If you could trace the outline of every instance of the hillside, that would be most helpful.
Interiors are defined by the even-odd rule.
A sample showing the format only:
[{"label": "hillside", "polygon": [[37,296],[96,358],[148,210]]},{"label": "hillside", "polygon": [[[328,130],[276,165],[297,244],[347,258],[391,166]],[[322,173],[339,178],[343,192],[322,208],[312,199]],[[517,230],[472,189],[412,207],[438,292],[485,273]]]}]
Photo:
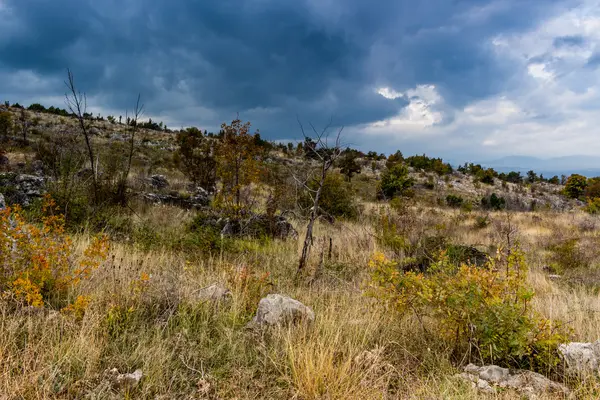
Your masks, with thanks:
[{"label": "hillside", "polygon": [[595,398],[600,390],[598,378],[600,326],[598,291],[600,286],[599,181],[575,175],[563,181],[468,164],[455,169],[442,160],[425,156],[381,155],[325,145],[318,134],[292,145],[266,142],[242,121],[233,121],[214,134],[195,129],[169,131],[85,116],[67,116],[3,106],[0,112],[0,188],[0,280],[1,362],[0,393],[8,398],[103,399],[133,398],[164,399],[446,399]]}]

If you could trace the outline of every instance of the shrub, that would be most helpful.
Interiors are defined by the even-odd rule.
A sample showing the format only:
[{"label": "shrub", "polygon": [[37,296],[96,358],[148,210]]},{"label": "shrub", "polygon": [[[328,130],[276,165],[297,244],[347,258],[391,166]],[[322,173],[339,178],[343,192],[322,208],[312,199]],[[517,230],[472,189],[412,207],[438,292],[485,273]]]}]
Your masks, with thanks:
[{"label": "shrub", "polygon": [[[83,258],[77,263],[72,260],[72,241],[64,232],[64,216],[54,215],[55,203],[47,196],[43,208],[44,215],[39,226],[27,223],[22,216],[19,208],[8,207],[0,212],[0,252],[0,263],[2,267],[0,275],[0,287],[5,297],[23,304],[39,307],[48,303],[55,306],[68,306],[70,293],[83,280],[106,259],[108,250],[108,241],[106,236],[95,237],[90,245],[84,252]],[[84,298],[78,298],[68,310],[78,309],[88,301]]]},{"label": "shrub", "polygon": [[582,197],[587,186],[587,177],[577,174],[572,174],[566,181],[564,190],[564,194],[569,197],[575,199]]},{"label": "shrub", "polygon": [[479,229],[483,229],[489,226],[490,222],[489,218],[486,214],[486,216],[477,216],[475,222],[475,228]]},{"label": "shrub", "polygon": [[462,206],[464,202],[464,199],[460,196],[451,194],[446,197],[446,201],[447,205],[454,208],[458,208]]},{"label": "shrub", "polygon": [[[455,360],[474,361],[541,370],[558,365],[557,345],[568,339],[560,326],[552,326],[551,322],[530,311],[533,293],[526,285],[526,267],[523,254],[516,247],[505,261],[507,265],[500,268],[495,264],[501,260],[492,260],[484,267],[452,264],[447,256],[431,266],[429,273],[401,272],[397,263],[389,261],[381,254],[376,254],[369,263],[372,271],[371,295],[393,306],[400,315],[414,314],[428,337],[434,340],[442,340],[450,346]],[[432,319],[438,329],[429,333],[425,324],[425,319]]]},{"label": "shrub", "polygon": [[596,197],[598,198],[589,199],[587,205],[585,209],[588,213],[596,215],[596,214],[600,214],[600,197]]},{"label": "shrub", "polygon": [[549,259],[550,268],[556,273],[562,273],[576,269],[588,267],[588,260],[587,260],[584,252],[579,248],[579,240],[576,238],[572,238],[548,247],[551,252]]},{"label": "shrub", "polygon": [[[356,218],[358,214],[358,206],[351,188],[350,184],[346,182],[341,174],[331,173],[326,176],[322,189],[319,205],[321,212],[334,217],[352,218]],[[300,204],[305,208],[311,207],[313,202],[308,193],[304,193],[300,200]],[[315,180],[308,184],[309,188],[315,192],[319,183]]]},{"label": "shrub", "polygon": [[396,196],[400,196],[406,194],[409,189],[413,186],[414,180],[410,178],[408,168],[403,164],[399,163],[394,165],[382,174],[379,191],[384,198],[392,198]]},{"label": "shrub", "polygon": [[4,136],[4,137],[8,136],[12,129],[13,124],[12,120],[12,116],[10,112],[6,111],[4,112],[0,112],[0,135]]},{"label": "shrub", "polygon": [[482,206],[485,208],[499,211],[505,208],[506,208],[506,200],[502,197],[498,196],[496,193],[492,193],[489,198],[487,197],[483,197],[481,201]]}]

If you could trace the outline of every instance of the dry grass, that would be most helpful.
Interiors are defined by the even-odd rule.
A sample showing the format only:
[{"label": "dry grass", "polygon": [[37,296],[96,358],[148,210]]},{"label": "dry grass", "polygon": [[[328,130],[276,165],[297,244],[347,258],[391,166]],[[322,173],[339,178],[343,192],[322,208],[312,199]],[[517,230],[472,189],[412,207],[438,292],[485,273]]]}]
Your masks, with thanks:
[{"label": "dry grass", "polygon": [[[362,221],[318,226],[311,260],[313,279],[294,280],[299,242],[247,242],[243,251],[230,254],[187,254],[159,249],[144,251],[122,243],[113,243],[110,260],[80,289],[95,299],[81,322],[53,312],[33,310],[14,311],[0,304],[0,398],[44,399],[49,398],[149,398],[170,399],[191,398],[372,399],[480,399],[477,391],[451,377],[456,371],[449,361],[448,350],[425,339],[416,321],[399,318],[363,294],[368,277],[367,263],[374,251],[381,249],[366,216]],[[453,242],[490,247],[503,243],[501,231],[509,223],[528,255],[532,270],[529,280],[536,291],[535,308],[545,316],[565,321],[573,330],[575,340],[592,341],[600,338],[600,309],[598,296],[586,286],[567,285],[549,279],[543,271],[545,245],[555,234],[575,231],[587,240],[599,240],[596,232],[583,230],[585,215],[530,213],[507,215],[500,213],[491,215],[492,223],[484,229],[475,229],[475,214],[462,214],[456,211],[422,209],[416,214],[423,225],[436,220]],[[215,282],[230,284],[242,267],[250,268],[257,276],[269,272],[270,285],[263,290],[289,295],[312,307],[317,315],[315,324],[277,330],[261,336],[244,329],[259,299],[242,286],[233,286],[233,300],[218,307],[200,303],[194,297],[194,290]],[[163,206],[149,210],[141,219],[172,230],[190,218],[190,214]],[[145,376],[140,386],[128,392],[112,388],[104,371],[115,367],[126,373],[141,367]],[[332,257],[318,270],[319,258],[327,256],[329,236],[332,240]],[[580,393],[582,398],[589,398],[597,386],[588,384]],[[89,239],[84,235],[75,238],[78,252],[84,248]],[[147,285],[140,279],[142,272],[151,275]],[[517,398],[515,394],[505,393],[494,398]],[[366,205],[367,214],[380,206]]]}]

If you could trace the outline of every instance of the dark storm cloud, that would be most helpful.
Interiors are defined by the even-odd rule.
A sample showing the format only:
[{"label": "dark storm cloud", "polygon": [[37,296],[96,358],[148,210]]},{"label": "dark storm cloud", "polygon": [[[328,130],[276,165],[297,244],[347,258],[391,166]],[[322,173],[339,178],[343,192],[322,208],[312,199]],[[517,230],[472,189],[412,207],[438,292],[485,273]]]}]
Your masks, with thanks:
[{"label": "dark storm cloud", "polygon": [[[9,76],[19,71],[32,71],[48,83],[40,86],[47,96],[61,96],[65,67],[73,69],[80,87],[103,101],[100,107],[117,109],[129,106],[134,93],[142,92],[149,115],[170,115],[180,124],[212,127],[240,112],[241,117],[252,118],[255,126],[272,139],[297,136],[296,116],[320,124],[333,117],[336,124],[354,125],[381,120],[396,114],[407,103],[404,99],[388,100],[377,94],[375,88],[384,86],[403,91],[421,84],[435,84],[447,102],[457,107],[498,92],[514,72],[510,63],[496,57],[489,40],[500,33],[515,32],[530,27],[539,19],[553,12],[556,2],[539,0],[520,1],[446,0],[401,1],[389,0],[372,2],[355,0],[307,1],[258,0],[202,1],[133,0],[127,1],[47,0],[5,0],[3,24],[0,28],[0,76]],[[210,116],[201,117],[194,110],[196,106],[211,111]],[[556,45],[575,44],[576,38],[563,38]],[[23,94],[13,86],[8,94],[19,97]]]},{"label": "dark storm cloud", "polygon": [[581,46],[585,43],[585,39],[583,36],[579,35],[573,35],[569,36],[561,36],[554,39],[554,46],[558,48],[562,47],[577,46]]}]

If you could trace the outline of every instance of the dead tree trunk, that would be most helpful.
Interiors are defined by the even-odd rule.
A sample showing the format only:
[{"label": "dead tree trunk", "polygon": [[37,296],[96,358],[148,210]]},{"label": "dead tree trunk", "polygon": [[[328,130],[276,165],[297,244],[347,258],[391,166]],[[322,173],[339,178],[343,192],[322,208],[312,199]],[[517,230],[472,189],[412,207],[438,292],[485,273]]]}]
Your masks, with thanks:
[{"label": "dead tree trunk", "polygon": [[[313,191],[314,195],[305,237],[301,254],[298,266],[297,274],[299,274],[305,269],[310,255],[310,251],[313,241],[313,232],[314,224],[319,215],[319,205],[325,180],[330,169],[341,153],[340,144],[340,137],[343,127],[338,132],[334,146],[328,146],[327,139],[327,134],[330,124],[319,134],[311,124],[312,129],[315,134],[315,146],[310,148],[311,155],[320,161],[320,173],[318,177],[316,189],[308,187],[305,182],[303,185],[309,193]],[[302,124],[300,124],[305,140],[309,138],[304,132]]]},{"label": "dead tree trunk", "polygon": [[69,91],[65,96],[67,106],[71,113],[77,118],[81,132],[85,140],[87,150],[91,169],[92,171],[92,178],[95,204],[98,204],[99,200],[96,164],[93,148],[91,142],[89,130],[85,120],[87,108],[87,99],[85,93],[78,92],[75,85],[73,73],[68,69],[68,79],[65,83]]}]

